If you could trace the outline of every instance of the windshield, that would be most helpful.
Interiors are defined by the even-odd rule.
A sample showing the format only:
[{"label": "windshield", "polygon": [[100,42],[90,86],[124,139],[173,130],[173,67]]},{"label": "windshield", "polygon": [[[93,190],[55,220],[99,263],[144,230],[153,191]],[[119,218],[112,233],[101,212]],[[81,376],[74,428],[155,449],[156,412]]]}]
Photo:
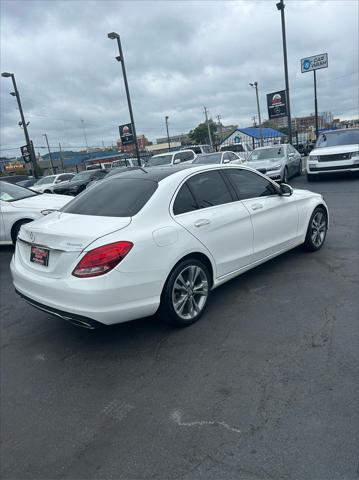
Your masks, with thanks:
[{"label": "windshield", "polygon": [[32,191],[17,185],[6,183],[8,182],[0,181],[0,199],[6,202],[10,202],[23,199],[29,197],[37,196],[38,194]]},{"label": "windshield", "polygon": [[232,145],[228,145],[221,147],[221,151],[227,151],[240,152],[244,152],[244,148],[243,145],[239,144],[234,144]]},{"label": "windshield", "polygon": [[321,133],[316,143],[315,148],[320,148],[344,145],[359,144],[359,129],[353,130],[347,129],[349,130],[341,130],[337,131],[325,132]]},{"label": "windshield", "polygon": [[271,159],[278,158],[283,158],[285,153],[283,147],[279,146],[280,147],[275,147],[262,149],[254,150],[251,154],[248,160],[248,162],[254,161]]},{"label": "windshield", "polygon": [[77,174],[70,180],[71,182],[76,181],[88,180],[89,179],[93,176],[94,172],[92,171],[85,171]]},{"label": "windshield", "polygon": [[212,154],[207,154],[201,155],[194,160],[193,163],[194,164],[217,164],[221,163],[221,159],[222,155],[221,153],[214,153]]},{"label": "windshield", "polygon": [[158,156],[154,156],[149,159],[146,164],[146,166],[151,166],[168,165],[172,163],[172,155],[170,154],[168,155]]},{"label": "windshield", "polygon": [[49,184],[53,183],[56,177],[55,175],[50,175],[52,176],[48,176],[44,177],[38,181],[37,181],[35,185],[48,184]]}]

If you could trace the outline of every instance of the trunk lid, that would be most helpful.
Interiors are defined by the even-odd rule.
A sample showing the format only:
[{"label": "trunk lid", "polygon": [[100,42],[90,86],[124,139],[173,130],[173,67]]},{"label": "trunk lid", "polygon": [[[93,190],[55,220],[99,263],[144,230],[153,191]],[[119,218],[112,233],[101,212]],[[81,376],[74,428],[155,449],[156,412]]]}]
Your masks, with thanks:
[{"label": "trunk lid", "polygon": [[[53,278],[59,278],[71,273],[81,253],[86,247],[99,238],[124,228],[131,223],[131,217],[99,217],[72,214],[60,212],[54,212],[40,219],[22,226],[18,239],[16,253],[19,255],[21,262],[26,268]],[[31,249],[33,246],[42,247],[49,251],[49,256],[48,265],[46,266],[35,263],[30,260],[31,254]]]}]

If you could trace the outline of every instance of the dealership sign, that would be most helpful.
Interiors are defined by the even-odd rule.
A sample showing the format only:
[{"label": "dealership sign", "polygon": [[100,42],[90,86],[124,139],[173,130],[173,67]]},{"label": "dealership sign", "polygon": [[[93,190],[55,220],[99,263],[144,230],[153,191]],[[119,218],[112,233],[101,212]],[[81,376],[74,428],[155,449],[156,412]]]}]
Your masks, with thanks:
[{"label": "dealership sign", "polygon": [[308,57],[301,59],[301,72],[304,73],[311,71],[328,67],[328,55],[329,54],[325,53],[323,54],[317,55],[310,57]]},{"label": "dealership sign", "polygon": [[269,119],[278,118],[287,116],[287,109],[286,94],[285,90],[267,94],[267,99],[268,115]]},{"label": "dealership sign", "polygon": [[122,145],[126,145],[133,144],[135,143],[132,126],[131,122],[127,124],[121,125],[120,124],[119,129],[120,137]]}]

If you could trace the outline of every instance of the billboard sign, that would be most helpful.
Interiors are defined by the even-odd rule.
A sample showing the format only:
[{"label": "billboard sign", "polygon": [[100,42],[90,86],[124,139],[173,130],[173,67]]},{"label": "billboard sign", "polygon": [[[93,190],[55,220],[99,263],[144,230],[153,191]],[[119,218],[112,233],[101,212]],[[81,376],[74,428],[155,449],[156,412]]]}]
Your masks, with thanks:
[{"label": "billboard sign", "polygon": [[325,54],[321,54],[310,57],[308,57],[301,59],[301,72],[304,73],[311,71],[328,67],[328,53],[323,53]]},{"label": "billboard sign", "polygon": [[287,109],[286,94],[285,90],[274,92],[267,95],[267,99],[268,115],[269,119],[278,118],[287,116]]},{"label": "billboard sign", "polygon": [[129,123],[128,124],[120,125],[119,128],[120,137],[122,145],[127,145],[134,144],[135,142],[133,132],[132,125],[133,124]]},{"label": "billboard sign", "polygon": [[21,153],[21,154],[25,163],[27,163],[31,162],[31,156],[30,149],[29,145],[27,145],[20,147]]}]

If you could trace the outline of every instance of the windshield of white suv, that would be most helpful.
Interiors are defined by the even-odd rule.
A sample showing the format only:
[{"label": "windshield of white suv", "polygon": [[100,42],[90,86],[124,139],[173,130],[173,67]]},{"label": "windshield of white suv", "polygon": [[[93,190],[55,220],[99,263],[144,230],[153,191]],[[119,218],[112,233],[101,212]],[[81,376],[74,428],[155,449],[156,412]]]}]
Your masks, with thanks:
[{"label": "windshield of white suv", "polygon": [[172,154],[168,154],[170,155],[156,156],[154,156],[147,160],[146,165],[148,167],[154,166],[165,165],[171,164],[172,160]]},{"label": "windshield of white suv", "polygon": [[349,130],[341,130],[321,133],[316,143],[315,148],[320,148],[336,146],[344,145],[359,144],[359,129],[353,130],[347,129]]},{"label": "windshield of white suv", "polygon": [[248,162],[254,161],[271,159],[276,158],[283,158],[284,156],[284,148],[280,146],[278,147],[274,147],[257,150],[254,150],[251,154],[248,160]]},{"label": "windshield of white suv", "polygon": [[2,181],[0,181],[0,200],[7,202],[10,202],[20,200],[29,197],[37,196],[39,194],[25,188]]},{"label": "windshield of white suv", "polygon": [[48,176],[44,177],[37,182],[36,183],[35,185],[49,184],[53,183],[56,177],[55,175],[50,175],[52,176]]}]

